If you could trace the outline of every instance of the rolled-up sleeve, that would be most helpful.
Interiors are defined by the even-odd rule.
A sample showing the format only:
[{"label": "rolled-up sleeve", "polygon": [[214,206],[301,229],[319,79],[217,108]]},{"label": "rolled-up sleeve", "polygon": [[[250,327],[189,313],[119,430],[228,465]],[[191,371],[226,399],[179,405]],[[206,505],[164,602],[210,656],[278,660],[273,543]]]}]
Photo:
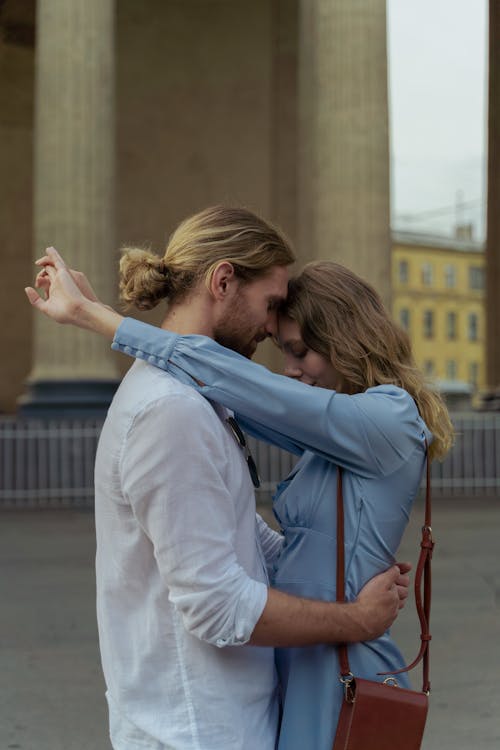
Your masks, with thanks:
[{"label": "rolled-up sleeve", "polygon": [[183,396],[168,396],[150,404],[136,416],[128,432],[122,451],[120,468],[125,497],[131,505],[138,521],[151,542],[160,573],[168,588],[170,600],[180,614],[186,630],[198,638],[219,647],[247,643],[267,601],[267,585],[251,578],[239,563],[235,549],[236,523],[234,503],[224,479],[228,461],[221,436],[214,427],[222,430],[210,404],[197,397]]}]

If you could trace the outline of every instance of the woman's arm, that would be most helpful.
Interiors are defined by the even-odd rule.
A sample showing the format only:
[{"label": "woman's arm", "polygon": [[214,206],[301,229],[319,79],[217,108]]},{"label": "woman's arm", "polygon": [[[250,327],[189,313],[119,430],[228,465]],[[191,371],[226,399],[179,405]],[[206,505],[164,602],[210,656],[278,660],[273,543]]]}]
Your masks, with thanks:
[{"label": "woman's arm", "polygon": [[116,332],[113,348],[145,360],[176,375],[191,376],[193,385],[208,398],[224,405],[243,416],[246,426],[254,435],[295,453],[311,450],[367,477],[392,472],[415,448],[417,412],[409,396],[400,389],[388,386],[352,396],[312,386],[275,374],[204,336],[180,336],[132,319],[124,319],[117,313],[99,302],[83,274],[70,271],[57,251],[49,247],[46,256],[37,263],[45,268],[37,278],[37,285],[45,289],[48,297],[42,300],[34,289],[28,288],[26,292],[32,304],[45,314],[61,323],[68,323],[97,332],[109,338]]},{"label": "woman's arm", "polygon": [[366,477],[393,472],[415,448],[418,431],[415,424],[418,414],[410,397],[402,389],[391,386],[375,388],[353,396],[309,385],[274,373],[205,336],[193,335],[181,336],[126,317],[118,328],[113,344],[114,349],[145,360],[174,374],[181,370],[197,380],[192,384],[206,397],[231,409],[244,418],[245,427],[257,436],[295,453],[310,450]]}]

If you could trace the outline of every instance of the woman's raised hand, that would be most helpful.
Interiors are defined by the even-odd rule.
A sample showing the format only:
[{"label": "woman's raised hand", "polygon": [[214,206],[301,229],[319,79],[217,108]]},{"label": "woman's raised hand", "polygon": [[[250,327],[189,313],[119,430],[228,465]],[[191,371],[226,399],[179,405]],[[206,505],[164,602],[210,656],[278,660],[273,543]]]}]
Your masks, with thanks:
[{"label": "woman's raised hand", "polygon": [[[37,275],[35,283],[36,288],[26,287],[25,292],[32,306],[50,318],[60,323],[73,325],[103,334],[109,338],[113,338],[114,332],[123,318],[100,302],[86,277],[83,273],[69,268],[62,257],[54,247],[48,247],[45,255],[36,261],[36,265],[41,269]],[[40,295],[36,289],[42,290],[45,296]]]},{"label": "woman's raised hand", "polygon": [[[74,323],[78,324],[79,310],[85,301],[99,302],[90,284],[83,273],[70,269],[55,248],[48,247],[44,256],[35,262],[40,268],[35,281],[35,288],[31,287],[25,288],[26,295],[33,306],[49,317],[60,323]],[[45,298],[38,293],[37,289],[43,291]]]}]

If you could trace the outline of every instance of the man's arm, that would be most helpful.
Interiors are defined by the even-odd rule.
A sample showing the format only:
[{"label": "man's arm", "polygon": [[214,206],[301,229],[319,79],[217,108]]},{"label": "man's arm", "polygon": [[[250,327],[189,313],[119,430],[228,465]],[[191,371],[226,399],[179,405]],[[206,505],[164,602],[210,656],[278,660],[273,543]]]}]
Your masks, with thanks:
[{"label": "man's arm", "polygon": [[403,563],[394,567],[370,580],[361,591],[355,602],[349,603],[333,603],[299,598],[271,589],[269,590],[266,606],[253,631],[250,641],[253,645],[282,647],[311,645],[319,643],[331,643],[365,641],[374,639],[386,631],[394,621],[408,594],[409,579],[406,573],[410,568],[409,564]]},{"label": "man's arm", "polygon": [[[165,584],[165,593],[181,618],[185,630],[200,640],[219,647],[240,645],[247,642],[266,604],[268,592],[264,577],[260,581],[250,577],[241,564],[235,544],[238,537],[238,519],[233,498],[227,485],[228,447],[235,446],[234,460],[241,460],[243,476],[248,474],[243,456],[210,405],[193,390],[172,386],[173,393],[167,392],[138,410],[127,433],[120,460],[120,482],[125,497],[130,504],[137,520],[153,545],[155,563]],[[247,542],[251,550],[255,546],[254,524],[249,524],[250,537]],[[158,392],[163,389],[158,381]]]}]

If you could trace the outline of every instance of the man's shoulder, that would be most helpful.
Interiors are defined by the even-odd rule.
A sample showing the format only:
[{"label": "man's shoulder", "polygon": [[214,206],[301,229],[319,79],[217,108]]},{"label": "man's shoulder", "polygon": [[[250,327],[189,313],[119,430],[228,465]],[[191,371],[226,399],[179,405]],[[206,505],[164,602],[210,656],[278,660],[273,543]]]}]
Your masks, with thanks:
[{"label": "man's shoulder", "polygon": [[214,437],[215,442],[221,442],[222,418],[218,413],[218,406],[214,406],[192,387],[176,380],[173,376],[142,361],[137,361],[125,376],[111,403],[100,437],[96,471],[100,476],[108,471],[106,466],[110,456],[117,456],[121,462],[129,451],[133,451],[134,455],[149,456],[148,460],[164,457],[167,450],[174,448],[181,451],[190,447],[195,437],[199,442],[201,434],[205,436],[205,443],[209,442],[207,437]]},{"label": "man's shoulder", "polygon": [[109,412],[126,412],[131,416],[146,412],[156,406],[170,409],[176,404],[182,405],[183,412],[210,414],[213,410],[208,401],[192,387],[178,380],[170,374],[143,361],[138,360],[132,366],[125,376],[116,393]]}]

